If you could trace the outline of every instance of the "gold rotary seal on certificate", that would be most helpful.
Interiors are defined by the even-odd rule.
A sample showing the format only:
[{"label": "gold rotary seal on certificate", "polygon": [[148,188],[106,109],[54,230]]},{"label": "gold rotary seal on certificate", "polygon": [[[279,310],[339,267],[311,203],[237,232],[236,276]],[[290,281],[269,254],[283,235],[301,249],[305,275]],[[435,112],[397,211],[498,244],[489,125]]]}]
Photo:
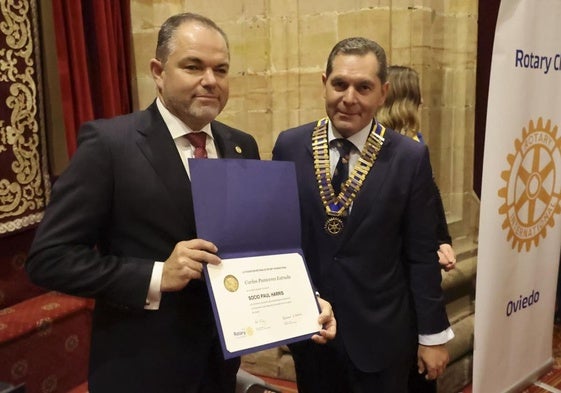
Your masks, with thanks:
[{"label": "gold rotary seal on certificate", "polygon": [[223,283],[224,281],[224,287],[230,292],[235,292],[238,290],[239,286],[239,282],[237,278],[233,275],[230,274],[225,277]]}]

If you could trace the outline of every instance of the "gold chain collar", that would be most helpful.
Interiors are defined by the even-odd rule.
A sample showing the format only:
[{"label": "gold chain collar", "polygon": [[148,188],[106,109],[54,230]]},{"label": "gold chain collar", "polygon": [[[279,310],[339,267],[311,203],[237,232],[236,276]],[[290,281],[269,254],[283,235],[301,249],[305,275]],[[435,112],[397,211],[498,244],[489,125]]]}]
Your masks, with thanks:
[{"label": "gold chain collar", "polygon": [[328,217],[324,227],[327,232],[332,235],[338,235],[342,230],[344,225],[342,220],[361,188],[365,179],[374,163],[382,147],[384,141],[385,127],[375,121],[374,128],[370,133],[359,157],[358,161],[347,179],[342,186],[339,195],[335,195],[331,182],[331,177],[329,151],[328,134],[327,130],[328,122],[328,118],[323,118],[318,121],[312,135],[312,147],[314,162],[314,168],[319,188],[320,196]]}]

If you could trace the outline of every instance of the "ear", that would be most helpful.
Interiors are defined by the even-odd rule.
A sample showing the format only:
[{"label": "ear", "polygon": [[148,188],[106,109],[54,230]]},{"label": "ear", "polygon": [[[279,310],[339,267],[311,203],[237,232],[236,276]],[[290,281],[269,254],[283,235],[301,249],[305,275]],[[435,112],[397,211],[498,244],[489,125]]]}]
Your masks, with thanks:
[{"label": "ear", "polygon": [[322,77],[323,91],[323,97],[325,100],[326,96],[326,91],[327,77],[325,73],[322,73]]},{"label": "ear", "polygon": [[155,82],[159,90],[160,90],[161,86],[163,83],[162,79],[163,79],[162,75],[164,72],[164,67],[161,61],[155,58],[152,58],[149,63],[150,69],[153,79]]},{"label": "ear", "polygon": [[379,102],[379,106],[382,106],[384,103],[388,93],[389,89],[390,82],[388,81],[381,85],[381,94]]}]

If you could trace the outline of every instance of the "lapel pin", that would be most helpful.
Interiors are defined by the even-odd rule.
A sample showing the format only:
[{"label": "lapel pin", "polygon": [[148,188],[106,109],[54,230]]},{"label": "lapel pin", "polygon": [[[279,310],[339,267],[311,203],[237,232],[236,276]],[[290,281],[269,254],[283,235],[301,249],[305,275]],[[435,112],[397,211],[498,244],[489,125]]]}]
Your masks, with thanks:
[{"label": "lapel pin", "polygon": [[240,146],[235,146],[235,151],[239,154],[243,153],[242,152],[242,150]]}]

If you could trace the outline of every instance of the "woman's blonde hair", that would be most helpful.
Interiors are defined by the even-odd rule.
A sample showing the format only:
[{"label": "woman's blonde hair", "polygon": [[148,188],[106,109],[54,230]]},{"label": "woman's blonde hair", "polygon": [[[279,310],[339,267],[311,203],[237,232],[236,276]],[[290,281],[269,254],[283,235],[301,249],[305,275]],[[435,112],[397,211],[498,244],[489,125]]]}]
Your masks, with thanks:
[{"label": "woman's blonde hair", "polygon": [[380,123],[410,137],[416,137],[420,128],[419,111],[419,107],[421,103],[421,94],[418,73],[410,67],[393,65],[388,67],[388,74],[389,90],[384,105],[379,108],[376,117]]}]

